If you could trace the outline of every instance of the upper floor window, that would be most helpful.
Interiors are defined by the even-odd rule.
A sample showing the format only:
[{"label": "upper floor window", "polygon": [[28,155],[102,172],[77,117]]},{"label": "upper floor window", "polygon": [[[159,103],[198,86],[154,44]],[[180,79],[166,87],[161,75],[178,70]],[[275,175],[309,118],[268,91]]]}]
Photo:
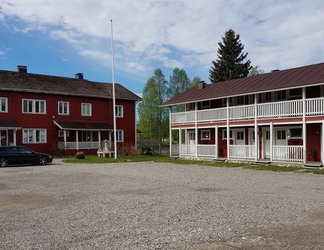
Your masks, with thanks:
[{"label": "upper floor window", "polygon": [[272,100],[272,92],[266,92],[268,93],[263,93],[263,102],[271,102]]},{"label": "upper floor window", "polygon": [[60,102],[62,101],[58,102],[58,114],[63,115],[69,115],[69,102]]},{"label": "upper floor window", "polygon": [[236,104],[239,105],[244,105],[244,96],[240,96],[236,97]]},{"label": "upper floor window", "polygon": [[119,142],[123,142],[124,140],[124,131],[122,130],[117,130],[116,133],[116,141]]},{"label": "upper floor window", "polygon": [[23,113],[30,113],[41,114],[45,114],[46,112],[46,101],[41,100],[37,100],[23,99],[22,102],[23,108],[22,106]]},{"label": "upper floor window", "polygon": [[283,91],[277,91],[277,100],[279,101],[288,99],[286,97],[286,90],[281,90]]},{"label": "upper floor window", "polygon": [[8,112],[8,102],[7,98],[4,98],[0,97],[0,112]]},{"label": "upper floor window", "polygon": [[24,129],[23,132],[23,142],[24,144],[31,143],[46,143],[46,130],[44,129]]},{"label": "upper floor window", "polygon": [[290,89],[289,92],[289,98],[301,98],[302,96],[302,89],[300,88],[296,89]]},{"label": "upper floor window", "polygon": [[123,106],[119,105],[116,105],[115,107],[116,111],[115,109],[116,113],[115,111],[116,117],[123,117]]},{"label": "upper floor window", "polygon": [[211,107],[210,106],[210,101],[202,101],[201,103],[201,107],[202,109],[207,108]]},{"label": "upper floor window", "polygon": [[82,116],[92,116],[91,105],[90,103],[83,103],[81,104]]},{"label": "upper floor window", "polygon": [[188,111],[196,110],[195,109],[195,103],[190,103],[186,106],[188,107]]}]

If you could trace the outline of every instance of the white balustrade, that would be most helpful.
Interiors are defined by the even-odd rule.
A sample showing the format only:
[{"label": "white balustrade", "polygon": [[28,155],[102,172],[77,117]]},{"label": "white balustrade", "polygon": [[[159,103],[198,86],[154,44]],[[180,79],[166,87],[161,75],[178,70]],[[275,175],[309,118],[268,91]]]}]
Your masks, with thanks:
[{"label": "white balustrade", "polygon": [[273,154],[272,159],[276,161],[280,161],[297,162],[303,162],[303,146],[296,146],[291,145],[287,146],[273,146]]}]

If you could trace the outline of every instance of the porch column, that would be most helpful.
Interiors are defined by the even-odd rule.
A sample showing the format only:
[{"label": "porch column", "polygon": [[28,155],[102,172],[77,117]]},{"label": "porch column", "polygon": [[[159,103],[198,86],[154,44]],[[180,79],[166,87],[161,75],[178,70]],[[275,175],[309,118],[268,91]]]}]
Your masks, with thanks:
[{"label": "porch column", "polygon": [[321,162],[323,165],[324,157],[324,121],[322,121],[321,136],[322,137],[321,142]]},{"label": "porch column", "polygon": [[172,110],[170,106],[169,109],[169,155],[171,158],[172,154],[172,132],[171,125],[172,123],[171,118],[171,114]]},{"label": "porch column", "polygon": [[215,129],[215,149],[216,153],[215,151],[216,160],[219,156],[218,153],[218,127],[216,124]]},{"label": "porch column", "polygon": [[273,132],[274,134],[273,128],[273,124],[271,121],[270,126],[270,162],[272,162],[273,158]]},{"label": "porch column", "polygon": [[254,107],[255,119],[254,123],[255,139],[255,161],[259,160],[258,159],[258,153],[259,141],[259,137],[257,121],[257,94],[255,94],[254,97]]},{"label": "porch column", "polygon": [[16,143],[16,137],[17,139],[16,132],[17,134],[17,129],[14,129],[13,132],[13,142],[14,146],[18,145]]},{"label": "porch column", "polygon": [[109,131],[109,139],[108,137],[109,141],[109,148],[111,148],[111,131]]},{"label": "porch column", "polygon": [[98,131],[98,147],[100,150],[101,146],[101,131]]},{"label": "porch column", "polygon": [[198,132],[197,121],[198,115],[197,117],[198,104],[196,101],[195,106],[195,140],[196,146],[195,144],[196,148],[195,157],[198,158]]},{"label": "porch column", "polygon": [[229,110],[229,100],[228,96],[226,100],[227,114],[227,128],[226,126],[227,134],[226,142],[227,146],[227,160],[229,160],[230,156],[230,133],[229,118],[230,113]]},{"label": "porch column", "polygon": [[63,130],[64,146],[64,148],[67,149],[67,141],[66,130]]},{"label": "porch column", "polygon": [[303,111],[303,129],[302,133],[303,141],[303,164],[306,164],[307,156],[306,139],[307,139],[306,136],[306,89],[304,86],[302,89]]},{"label": "porch column", "polygon": [[182,136],[182,132],[180,127],[178,131],[179,133],[179,150],[178,148],[179,152],[179,157],[181,157],[181,148]]},{"label": "porch column", "polygon": [[79,146],[78,135],[78,130],[76,130],[76,149],[79,150]]}]

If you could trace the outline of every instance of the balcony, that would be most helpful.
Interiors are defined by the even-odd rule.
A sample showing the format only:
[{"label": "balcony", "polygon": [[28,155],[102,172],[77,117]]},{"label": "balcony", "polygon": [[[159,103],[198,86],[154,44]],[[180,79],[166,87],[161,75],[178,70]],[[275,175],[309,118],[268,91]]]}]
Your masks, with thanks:
[{"label": "balcony", "polygon": [[[177,113],[171,113],[170,116],[171,125],[186,124],[190,124],[195,123],[195,119],[197,119],[197,123],[227,121],[227,114],[229,114],[228,121],[243,120],[263,119],[272,118],[297,117],[303,116],[303,100],[298,100],[267,103],[262,103],[255,105],[254,104],[250,105],[234,106],[227,108],[220,108],[204,110],[198,110],[196,115],[196,111],[181,112]],[[305,99],[305,115],[308,116],[324,115],[324,98],[323,97],[319,98]]]}]

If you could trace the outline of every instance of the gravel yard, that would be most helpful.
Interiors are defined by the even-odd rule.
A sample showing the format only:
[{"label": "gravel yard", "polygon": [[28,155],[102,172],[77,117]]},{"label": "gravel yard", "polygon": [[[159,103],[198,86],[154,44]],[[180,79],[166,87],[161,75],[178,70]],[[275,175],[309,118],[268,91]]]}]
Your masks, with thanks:
[{"label": "gravel yard", "polygon": [[237,168],[222,168],[193,165],[179,165],[148,162],[142,163],[97,164],[89,165],[65,164],[55,158],[53,165],[42,166],[10,167],[0,169],[0,249],[169,249],[204,249],[324,249],[324,175],[259,171]]}]

